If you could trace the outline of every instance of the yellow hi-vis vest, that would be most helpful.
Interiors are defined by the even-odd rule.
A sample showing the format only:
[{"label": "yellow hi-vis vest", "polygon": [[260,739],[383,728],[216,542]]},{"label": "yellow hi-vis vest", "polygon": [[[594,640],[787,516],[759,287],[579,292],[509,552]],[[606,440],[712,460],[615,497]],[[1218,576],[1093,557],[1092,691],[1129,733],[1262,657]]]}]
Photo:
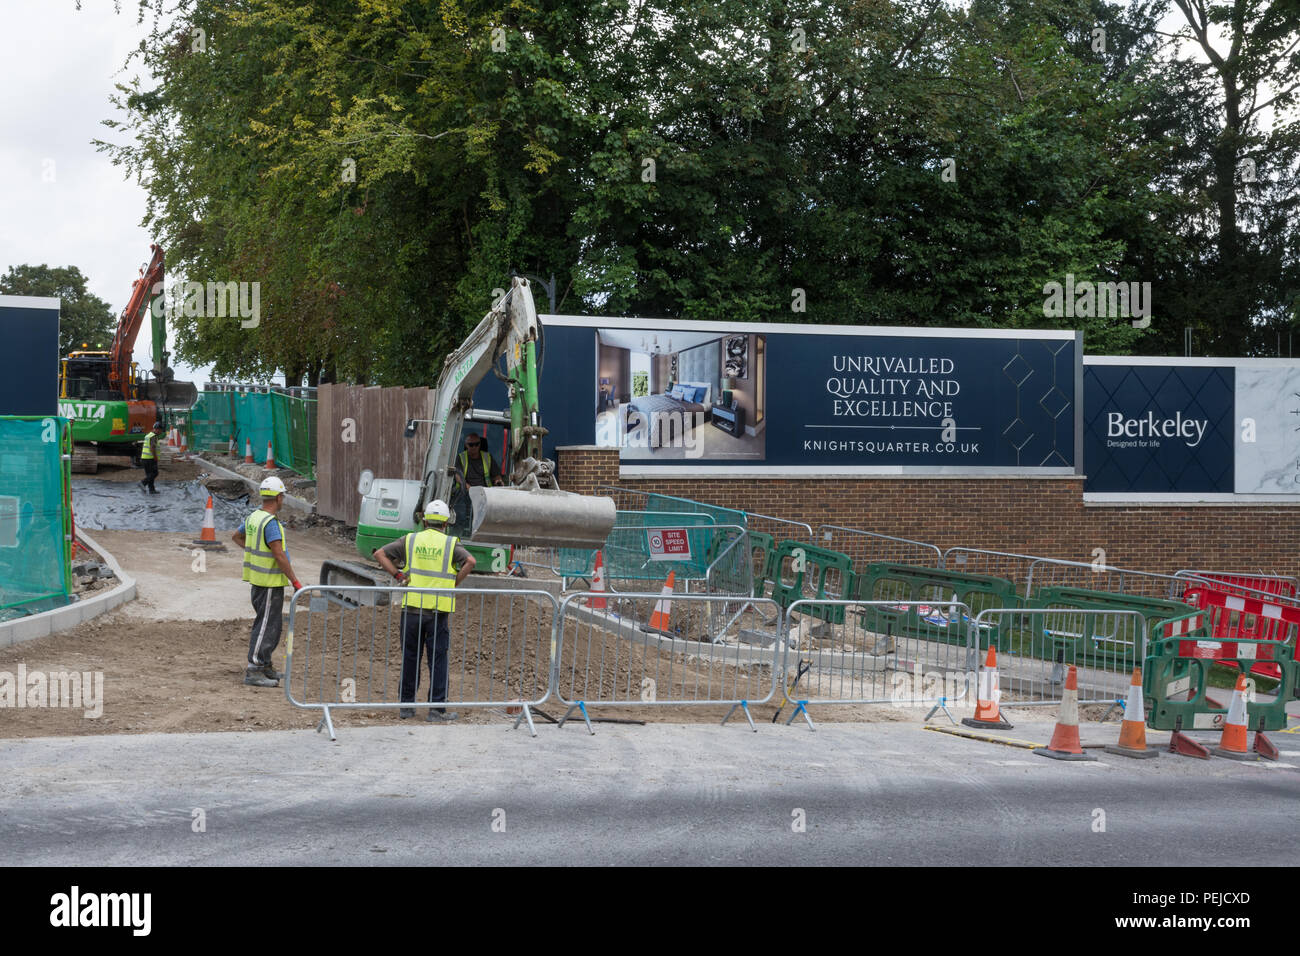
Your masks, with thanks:
[{"label": "yellow hi-vis vest", "polygon": [[[441,588],[454,589],[457,578],[451,563],[458,539],[431,528],[417,533],[408,534],[405,539],[405,564],[411,588]],[[404,606],[442,612],[452,612],[456,608],[453,594],[449,592],[444,594],[405,593],[402,602]]]},{"label": "yellow hi-vis vest", "polygon": [[152,432],[148,432],[145,437],[140,457],[143,460],[153,460],[156,456],[155,448],[156,442],[156,434]]},{"label": "yellow hi-vis vest", "polygon": [[[484,483],[487,487],[491,485],[491,472],[492,460],[490,454],[484,449],[480,449]],[[462,451],[460,455],[461,471],[465,478],[467,485],[469,481],[469,457],[467,451]]]},{"label": "yellow hi-vis vest", "polygon": [[[289,583],[288,578],[280,571],[273,555],[264,539],[264,532],[267,524],[273,517],[270,513],[259,508],[247,517],[245,525],[245,545],[243,571],[243,580],[253,585],[264,587],[283,587]],[[287,536],[283,522],[280,522],[281,543],[287,555]]]}]

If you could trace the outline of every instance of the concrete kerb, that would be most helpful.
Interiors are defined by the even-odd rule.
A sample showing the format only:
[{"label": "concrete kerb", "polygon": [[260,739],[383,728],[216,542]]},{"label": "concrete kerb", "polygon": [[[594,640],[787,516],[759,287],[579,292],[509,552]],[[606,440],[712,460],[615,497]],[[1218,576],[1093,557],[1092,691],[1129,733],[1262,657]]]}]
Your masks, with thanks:
[{"label": "concrete kerb", "polygon": [[0,623],[0,647],[6,647],[65,631],[114,609],[137,597],[137,587],[135,579],[126,573],[114,557],[81,529],[76,535],[103,558],[103,562],[112,570],[119,584],[111,590],[81,599],[63,607],[6,622]]},{"label": "concrete kerb", "polygon": [[[226,468],[213,462],[199,454],[195,453],[193,457],[201,461],[207,469],[222,477],[239,481],[245,484],[254,496],[259,492],[259,483],[239,473]],[[286,503],[301,511],[312,514],[315,510],[315,506],[310,502],[286,492],[284,496]]]}]

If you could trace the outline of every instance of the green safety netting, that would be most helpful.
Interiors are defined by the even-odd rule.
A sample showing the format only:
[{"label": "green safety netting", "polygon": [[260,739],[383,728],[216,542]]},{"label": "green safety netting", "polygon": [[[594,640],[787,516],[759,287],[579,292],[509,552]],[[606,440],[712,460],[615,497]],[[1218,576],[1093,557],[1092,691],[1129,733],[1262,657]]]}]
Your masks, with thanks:
[{"label": "green safety netting", "polygon": [[70,458],[72,450],[70,423],[66,418],[0,416],[0,620],[47,610],[70,602],[71,568]]},{"label": "green safety netting", "polygon": [[270,441],[277,466],[288,468],[310,478],[315,478],[316,428],[316,401],[276,392],[228,391],[204,391],[190,413],[190,443],[192,447],[214,450],[224,450],[231,438],[235,441],[237,453],[242,455],[250,444],[255,462],[263,462]]},{"label": "green safety netting", "polygon": [[[680,583],[688,579],[704,579],[709,568],[741,532],[737,527],[712,524],[707,516],[679,514],[673,522],[657,521],[646,523],[633,513],[621,512],[601,551],[606,577],[612,580],[655,581],[661,584],[671,570]],[[589,578],[594,570],[596,552],[592,550],[561,548],[556,550],[555,570],[564,577]],[[685,531],[690,556],[671,560],[653,556],[652,543],[657,528],[679,528]],[[742,548],[736,551],[736,556],[729,564],[748,560],[748,552]]]}]

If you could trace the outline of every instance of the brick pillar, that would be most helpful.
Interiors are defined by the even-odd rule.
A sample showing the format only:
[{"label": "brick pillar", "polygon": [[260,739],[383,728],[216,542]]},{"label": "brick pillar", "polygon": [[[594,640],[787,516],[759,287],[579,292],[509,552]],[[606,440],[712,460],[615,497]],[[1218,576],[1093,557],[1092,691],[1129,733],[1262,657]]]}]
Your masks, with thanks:
[{"label": "brick pillar", "polygon": [[619,482],[619,450],[615,448],[602,448],[594,446],[561,446],[556,448],[556,474],[561,489],[582,494],[591,494],[596,486],[603,485],[617,486]]}]

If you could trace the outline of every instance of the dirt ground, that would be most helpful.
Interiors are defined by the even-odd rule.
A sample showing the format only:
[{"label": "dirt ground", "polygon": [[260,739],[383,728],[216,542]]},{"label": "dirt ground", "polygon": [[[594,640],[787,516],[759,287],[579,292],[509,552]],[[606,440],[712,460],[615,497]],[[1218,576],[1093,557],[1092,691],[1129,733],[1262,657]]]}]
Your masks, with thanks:
[{"label": "dirt ground", "polygon": [[[0,738],[90,734],[292,729],[314,727],[320,713],[292,707],[281,688],[260,690],[241,683],[252,614],[246,586],[238,580],[238,552],[209,555],[206,572],[187,571],[188,554],[174,536],[101,531],[97,538],[138,578],[141,599],[69,632],[0,650],[0,670],[15,673],[20,662],[31,672],[98,671],[104,673],[103,716],[90,720],[81,709],[0,709]],[[643,706],[639,703],[646,674],[656,681],[657,696],[705,693],[710,686],[761,698],[771,672],[761,665],[737,668],[621,639],[597,628],[569,628],[560,684],[573,696],[600,696],[635,702],[631,707],[591,707],[592,717],[655,722],[718,722],[726,707]],[[483,701],[537,694],[545,685],[545,663],[549,650],[549,614],[523,602],[461,596],[453,627],[450,660],[452,694]],[[360,699],[397,700],[399,641],[395,608],[347,609],[327,605],[301,615],[297,621],[292,685],[297,699],[310,703],[335,696],[344,678],[353,679]],[[925,711],[880,707],[818,707],[814,720],[918,720]],[[318,528],[294,536],[295,559],[318,572],[320,558],[342,550],[332,536]],[[397,722],[393,710],[334,710],[338,728]],[[461,710],[465,723],[507,723],[514,718],[497,707]],[[775,704],[752,707],[755,721],[770,721]],[[565,707],[552,699],[541,710],[559,718]],[[284,640],[273,659],[284,670]],[[422,711],[410,725],[425,727]]]}]

